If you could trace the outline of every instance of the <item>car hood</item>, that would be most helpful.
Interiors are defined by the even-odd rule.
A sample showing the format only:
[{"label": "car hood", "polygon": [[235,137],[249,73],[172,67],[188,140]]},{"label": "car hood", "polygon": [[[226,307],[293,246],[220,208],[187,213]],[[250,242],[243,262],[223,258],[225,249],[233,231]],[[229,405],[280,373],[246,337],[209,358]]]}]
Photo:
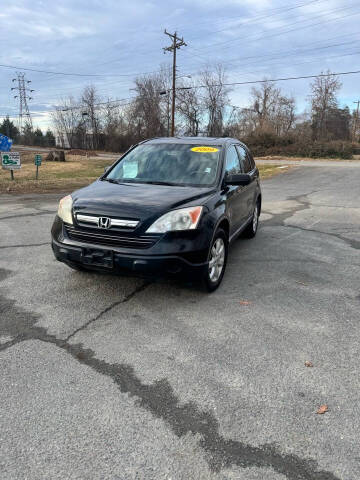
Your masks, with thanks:
[{"label": "car hood", "polygon": [[136,219],[142,222],[150,223],[163,214],[172,209],[183,206],[200,204],[203,205],[209,196],[215,192],[215,188],[169,186],[165,185],[159,185],[135,183],[121,184],[115,184],[105,181],[99,180],[90,185],[73,193],[73,205],[74,213],[80,212],[89,214],[130,219]]}]

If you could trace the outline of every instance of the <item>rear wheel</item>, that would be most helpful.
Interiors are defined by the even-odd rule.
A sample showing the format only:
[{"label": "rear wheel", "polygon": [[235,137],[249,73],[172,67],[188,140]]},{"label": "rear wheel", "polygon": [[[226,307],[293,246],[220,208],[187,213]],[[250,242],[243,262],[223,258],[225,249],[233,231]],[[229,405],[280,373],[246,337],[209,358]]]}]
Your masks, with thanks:
[{"label": "rear wheel", "polygon": [[228,251],[228,241],[227,237],[225,233],[222,229],[218,229],[215,234],[209,251],[208,266],[204,274],[203,279],[203,284],[205,288],[208,292],[212,292],[218,288],[223,278],[225,271],[227,259]]},{"label": "rear wheel", "polygon": [[251,238],[255,237],[258,228],[259,216],[260,212],[259,207],[259,200],[257,200],[254,209],[251,221],[245,229],[243,233],[243,236],[247,238]]}]

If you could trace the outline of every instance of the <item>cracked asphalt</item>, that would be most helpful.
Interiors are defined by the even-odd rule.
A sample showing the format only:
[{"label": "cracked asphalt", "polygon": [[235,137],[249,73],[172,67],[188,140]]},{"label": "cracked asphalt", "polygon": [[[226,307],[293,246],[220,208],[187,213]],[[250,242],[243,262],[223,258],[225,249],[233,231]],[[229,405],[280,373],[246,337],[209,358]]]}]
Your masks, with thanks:
[{"label": "cracked asphalt", "polygon": [[[334,162],[320,166],[302,166],[263,182],[263,212],[257,237],[252,240],[237,240],[232,247],[223,285],[211,296],[191,286],[162,281],[150,283],[139,279],[75,272],[54,260],[50,246],[50,229],[59,195],[0,196],[0,476],[1,480],[98,479],[127,479],[356,480],[360,478],[359,336],[360,330],[360,169],[358,165]],[[326,415],[315,414],[321,404],[330,406]],[[307,360],[313,362],[313,368],[304,367]]]}]

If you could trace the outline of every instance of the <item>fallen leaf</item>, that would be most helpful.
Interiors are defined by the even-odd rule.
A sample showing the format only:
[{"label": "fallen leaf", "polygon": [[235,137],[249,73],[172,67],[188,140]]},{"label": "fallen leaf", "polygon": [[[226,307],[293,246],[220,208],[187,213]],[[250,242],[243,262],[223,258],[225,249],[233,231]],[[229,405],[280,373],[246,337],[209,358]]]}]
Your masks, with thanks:
[{"label": "fallen leaf", "polygon": [[305,361],[305,366],[308,367],[313,367],[313,363],[309,361]]},{"label": "fallen leaf", "polygon": [[319,414],[323,414],[327,412],[329,411],[327,410],[329,410],[327,405],[325,404],[320,406],[316,413]]},{"label": "fallen leaf", "polygon": [[240,301],[240,303],[239,301],[240,305],[249,305],[252,303],[249,301]]}]

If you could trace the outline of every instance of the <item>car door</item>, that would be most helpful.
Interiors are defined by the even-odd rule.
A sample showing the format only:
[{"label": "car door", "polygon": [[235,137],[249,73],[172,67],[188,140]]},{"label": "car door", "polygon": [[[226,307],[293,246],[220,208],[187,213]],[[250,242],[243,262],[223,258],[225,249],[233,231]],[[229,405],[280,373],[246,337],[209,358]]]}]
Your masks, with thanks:
[{"label": "car door", "polygon": [[[229,185],[227,187],[227,212],[230,223],[230,236],[239,229],[246,219],[247,213],[247,207],[245,195],[245,186]],[[225,160],[225,176],[233,174],[240,174],[242,171],[239,156],[235,145],[230,145],[226,151]]]},{"label": "car door", "polygon": [[243,187],[244,208],[245,212],[245,220],[252,216],[254,208],[255,197],[257,188],[257,184],[258,172],[256,168],[255,163],[250,154],[245,147],[239,144],[240,145],[236,145],[240,161],[242,173],[246,173],[250,176],[251,180],[249,184]]}]

